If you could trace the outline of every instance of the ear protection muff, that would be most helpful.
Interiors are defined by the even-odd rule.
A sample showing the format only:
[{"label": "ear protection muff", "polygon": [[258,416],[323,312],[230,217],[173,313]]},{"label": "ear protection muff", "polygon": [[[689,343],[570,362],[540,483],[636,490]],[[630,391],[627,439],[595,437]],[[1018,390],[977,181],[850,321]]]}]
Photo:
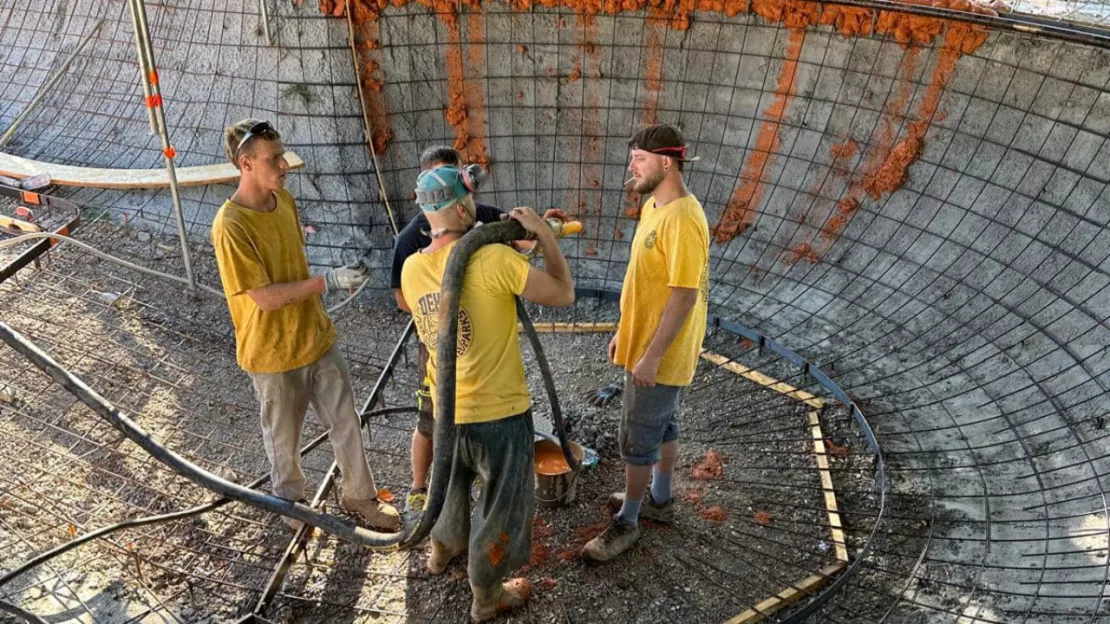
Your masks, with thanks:
[{"label": "ear protection muff", "polygon": [[480,165],[475,163],[464,166],[461,170],[462,178],[465,187],[472,193],[477,191],[480,185],[484,182],[488,175],[485,169]]}]

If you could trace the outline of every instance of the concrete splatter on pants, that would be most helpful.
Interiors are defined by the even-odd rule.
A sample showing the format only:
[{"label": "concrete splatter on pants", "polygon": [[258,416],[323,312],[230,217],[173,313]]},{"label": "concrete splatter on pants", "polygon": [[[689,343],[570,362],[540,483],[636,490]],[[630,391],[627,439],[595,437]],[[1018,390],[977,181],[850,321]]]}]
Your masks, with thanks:
[{"label": "concrete splatter on pants", "polygon": [[338,345],[334,346],[314,363],[283,373],[250,373],[260,406],[264,446],[271,465],[272,491],[277,496],[291,500],[304,499],[305,476],[301,469],[299,450],[302,430],[307,408],[311,405],[319,421],[328,428],[329,436],[343,479],[344,492],[357,499],[375,498],[377,490],[365,453],[348,370]]},{"label": "concrete splatter on pants", "polygon": [[[457,450],[443,510],[432,532],[432,537],[453,552],[468,548],[468,570],[470,586],[477,592],[495,587],[513,570],[528,563],[531,551],[534,509],[534,426],[530,410],[521,414],[490,422],[457,426]],[[481,495],[471,518],[470,489],[476,475],[481,483]]]}]

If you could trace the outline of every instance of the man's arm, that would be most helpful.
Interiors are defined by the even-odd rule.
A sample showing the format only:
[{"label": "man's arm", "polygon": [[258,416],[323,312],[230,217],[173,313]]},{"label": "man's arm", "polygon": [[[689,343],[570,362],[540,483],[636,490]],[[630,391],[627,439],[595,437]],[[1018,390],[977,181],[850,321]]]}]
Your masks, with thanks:
[{"label": "man's arm", "polygon": [[658,327],[645,353],[631,371],[634,385],[641,386],[654,386],[660,361],[675,339],[697,301],[698,288],[671,287]]},{"label": "man's arm", "polygon": [[526,230],[536,235],[542,254],[545,259],[545,271],[530,267],[526,283],[521,296],[530,301],[543,305],[560,307],[571,305],[575,300],[574,285],[568,263],[550,227],[530,209],[514,208],[511,216],[519,221]]},{"label": "man's arm", "polygon": [[402,289],[396,287],[393,291],[395,298],[396,303],[399,308],[403,311],[407,313],[411,313],[411,310],[408,305],[403,295]]},{"label": "man's arm", "polygon": [[315,276],[306,280],[292,282],[273,284],[247,291],[247,294],[262,311],[273,311],[310,297],[323,294],[326,289],[324,276]]}]

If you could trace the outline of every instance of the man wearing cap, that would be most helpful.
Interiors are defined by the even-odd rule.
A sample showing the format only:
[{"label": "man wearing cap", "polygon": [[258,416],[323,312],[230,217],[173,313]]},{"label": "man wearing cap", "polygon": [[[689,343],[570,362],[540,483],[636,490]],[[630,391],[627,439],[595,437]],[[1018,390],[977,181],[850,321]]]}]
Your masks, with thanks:
[{"label": "man wearing cap", "polygon": [[[532,268],[525,257],[507,245],[487,245],[474,252],[468,263],[461,288],[457,352],[456,449],[443,511],[431,534],[427,568],[431,574],[442,574],[455,556],[468,551],[468,576],[473,595],[471,621],[484,622],[525,603],[532,591],[527,579],[517,578],[502,582],[510,571],[529,562],[534,508],[534,429],[517,332],[516,295],[543,305],[566,306],[574,302],[574,286],[567,263],[549,226],[530,208],[517,207],[509,215],[539,240],[547,269]],[[402,272],[402,294],[413,316],[420,339],[430,354],[428,369],[432,385],[432,399],[436,400],[436,338],[441,286],[448,258],[458,239],[476,223],[476,206],[463,172],[453,166],[441,166],[420,173],[417,183],[416,196],[430,226],[430,245],[406,259]],[[476,476],[481,483],[481,497],[471,518],[470,489]]]},{"label": "man wearing cap", "polygon": [[[418,512],[424,508],[427,495],[427,477],[433,458],[433,440],[434,424],[427,373],[428,352],[421,342],[418,348],[418,363],[421,386],[416,392],[418,400],[418,419],[416,428],[412,433],[410,452],[413,477],[406,505],[409,511]],[[431,244],[431,240],[427,233],[430,229],[428,220],[421,210],[397,235],[391,269],[391,284],[398,307],[406,312],[411,312],[402,294],[401,281],[402,269],[408,257]],[[462,169],[462,158],[458,151],[444,144],[426,148],[420,157],[421,171],[446,165]],[[496,207],[480,203],[475,203],[475,215],[478,222],[491,223],[501,220],[504,213]]]},{"label": "man wearing cap", "polygon": [[[211,235],[222,283],[235,330],[238,365],[250,375],[260,404],[264,447],[271,465],[271,485],[275,496],[305,503],[305,478],[300,465],[300,434],[309,404],[319,419],[326,427],[343,477],[340,505],[376,529],[399,530],[400,520],[397,510],[378,500],[375,482],[366,458],[348,370],[336,340],[336,331],[323,306],[320,294],[356,288],[367,280],[365,269],[335,268],[315,277],[310,274],[305,253],[303,233],[292,195],[283,187],[287,169],[281,137],[269,123],[246,119],[224,130],[227,157],[241,172],[237,191],[219,210],[212,225]],[[299,529],[299,521],[287,519],[289,525]]]},{"label": "man wearing cap", "polygon": [[630,140],[631,158],[628,170],[633,175],[635,192],[650,195],[642,208],[622,288],[618,329],[609,346],[609,360],[625,369],[619,442],[626,469],[625,492],[612,494],[608,502],[617,512],[604,532],[584,546],[583,555],[592,561],[607,562],[631,547],[640,537],[639,516],[663,523],[673,522],[674,512],[671,484],[678,449],[679,427],[677,414],[684,388],[692,382],[707,324],[709,235],[707,221],[699,201],[686,189],[682,174],[686,156],[686,147],[680,132],[671,126],[659,125],[644,128]]},{"label": "man wearing cap", "polygon": [[[433,439],[434,425],[427,370],[428,352],[421,342],[418,351],[418,373],[421,380],[421,388],[417,390],[419,412],[417,426],[411,437],[410,453],[413,477],[406,505],[409,511],[420,512],[427,501],[427,477],[433,458]],[[401,279],[403,265],[409,256],[430,245],[432,241],[428,234],[430,228],[428,219],[422,210],[398,234],[395,242],[391,273],[391,284],[398,307],[406,312],[411,312],[402,294]],[[476,188],[480,183],[481,171],[478,165],[462,166],[462,157],[458,151],[446,145],[437,145],[426,148],[419,158],[422,171],[444,166],[453,166],[467,173],[467,177]],[[505,218],[505,213],[493,206],[475,202],[475,215],[478,223],[493,223]],[[543,218],[563,218],[562,211],[548,209]]]}]

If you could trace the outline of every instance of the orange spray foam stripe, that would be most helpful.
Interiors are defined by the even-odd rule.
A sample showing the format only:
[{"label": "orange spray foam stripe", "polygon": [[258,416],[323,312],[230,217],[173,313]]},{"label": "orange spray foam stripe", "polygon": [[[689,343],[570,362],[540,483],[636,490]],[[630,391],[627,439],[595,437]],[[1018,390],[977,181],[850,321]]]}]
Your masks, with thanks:
[{"label": "orange spray foam stripe", "polygon": [[716,228],[715,240],[719,243],[726,242],[747,229],[754,221],[756,213],[765,185],[765,179],[781,141],[781,126],[790,102],[794,98],[797,66],[805,36],[805,30],[798,28],[790,31],[785,60],[779,76],[772,103],[763,113],[765,120],[761,122],[755,146],[751,151],[740,173],[741,184],[734,192]]}]

